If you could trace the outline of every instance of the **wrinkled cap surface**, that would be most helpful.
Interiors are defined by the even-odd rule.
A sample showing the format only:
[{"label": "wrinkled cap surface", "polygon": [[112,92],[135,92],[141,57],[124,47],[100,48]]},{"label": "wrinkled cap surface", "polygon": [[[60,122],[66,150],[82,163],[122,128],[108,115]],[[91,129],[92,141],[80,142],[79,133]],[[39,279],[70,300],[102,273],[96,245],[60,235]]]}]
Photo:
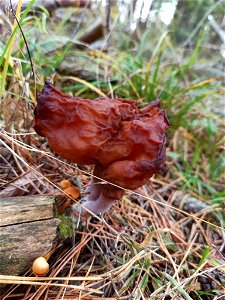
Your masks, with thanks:
[{"label": "wrinkled cap surface", "polygon": [[[162,167],[165,161],[166,155],[166,138],[165,131],[169,124],[164,112],[160,107],[159,100],[154,101],[147,106],[141,109],[138,108],[134,100],[113,99],[105,98],[98,98],[94,100],[75,98],[64,94],[55,88],[48,81],[38,96],[35,112],[35,122],[34,129],[38,134],[47,138],[48,143],[57,154],[66,159],[81,164],[95,164],[94,174],[103,179],[118,185],[124,188],[135,189],[146,183],[148,179]],[[107,187],[106,194],[111,188]]]}]

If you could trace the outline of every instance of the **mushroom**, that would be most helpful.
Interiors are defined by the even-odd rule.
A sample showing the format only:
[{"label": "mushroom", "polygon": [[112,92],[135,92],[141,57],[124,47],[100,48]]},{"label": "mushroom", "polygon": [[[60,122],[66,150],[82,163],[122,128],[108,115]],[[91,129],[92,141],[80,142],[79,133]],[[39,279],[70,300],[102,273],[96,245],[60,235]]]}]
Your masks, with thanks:
[{"label": "mushroom", "polygon": [[86,196],[83,206],[97,214],[106,212],[115,200],[119,200],[124,193],[124,189],[129,189],[133,190],[145,184],[153,174],[157,173],[164,164],[166,156],[166,137],[165,132],[169,124],[164,111],[160,107],[160,101],[156,100],[140,110],[138,107],[135,100],[100,98],[93,100],[79,98],[66,95],[55,88],[47,81],[43,89],[37,99],[37,105],[35,109],[35,122],[34,129],[40,135],[47,138],[49,144],[54,151],[62,157],[70,161],[80,164],[91,165],[95,165],[93,174],[94,176],[85,190]]},{"label": "mushroom", "polygon": [[37,276],[44,276],[48,273],[49,269],[49,265],[47,261],[44,257],[38,257],[38,259],[37,257],[33,263],[32,268],[33,273]]}]

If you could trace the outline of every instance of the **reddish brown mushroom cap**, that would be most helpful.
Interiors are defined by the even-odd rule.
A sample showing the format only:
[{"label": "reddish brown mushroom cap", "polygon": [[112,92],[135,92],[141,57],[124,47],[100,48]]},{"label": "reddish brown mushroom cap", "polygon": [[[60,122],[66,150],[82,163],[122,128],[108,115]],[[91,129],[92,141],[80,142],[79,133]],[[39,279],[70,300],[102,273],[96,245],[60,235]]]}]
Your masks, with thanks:
[{"label": "reddish brown mushroom cap", "polygon": [[[37,103],[35,110],[35,124],[34,129],[38,134],[47,138],[49,144],[56,153],[69,160],[81,164],[95,164],[94,175],[124,188],[129,189],[135,189],[145,184],[152,175],[159,171],[165,162],[166,154],[165,148],[166,140],[165,131],[169,124],[164,112],[160,107],[159,100],[154,101],[144,108],[138,109],[135,101],[131,100],[100,98],[92,100],[71,97],[62,93],[55,88],[47,81],[42,91],[38,96]],[[101,185],[101,195],[106,199],[120,198],[122,194],[120,190],[108,184],[106,185]],[[96,188],[96,183],[91,186]]]}]

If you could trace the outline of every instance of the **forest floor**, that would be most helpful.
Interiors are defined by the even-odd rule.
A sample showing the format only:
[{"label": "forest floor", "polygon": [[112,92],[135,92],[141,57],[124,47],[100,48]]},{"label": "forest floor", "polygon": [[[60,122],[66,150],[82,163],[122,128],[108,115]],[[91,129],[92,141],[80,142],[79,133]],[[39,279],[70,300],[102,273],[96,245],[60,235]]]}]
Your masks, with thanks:
[{"label": "forest floor", "polygon": [[[218,48],[216,54],[210,57],[209,38],[210,32],[206,33],[203,27],[199,27],[198,37],[189,48],[176,44],[170,32],[164,30],[157,24],[148,29],[139,28],[134,35],[125,31],[126,25],[117,23],[99,40],[89,46],[71,37],[74,33],[74,28],[84,37],[88,27],[98,15],[98,11],[68,9],[50,16],[46,9],[41,9],[38,14],[31,14],[29,6],[20,16],[21,26],[26,38],[34,64],[35,76],[34,80],[24,39],[9,13],[4,24],[0,23],[2,35],[0,42],[0,67],[2,71],[0,90],[2,98],[0,110],[0,160],[1,164],[0,181],[0,193],[1,197],[32,195],[53,195],[56,202],[56,215],[61,221],[57,240],[54,244],[48,261],[50,265],[49,280],[36,279],[41,285],[33,286],[31,269],[19,277],[28,281],[25,285],[17,280],[6,286],[1,299],[21,299],[25,300],[52,299],[109,299],[192,300],[225,300],[225,243],[224,110],[224,69]],[[130,191],[105,214],[84,219],[72,211],[72,207],[81,197],[69,197],[64,193],[61,182],[66,179],[82,193],[92,175],[92,167],[77,165],[64,160],[52,152],[44,138],[40,138],[33,130],[33,112],[36,102],[35,93],[41,90],[45,79],[51,79],[58,88],[70,95],[92,99],[104,95],[136,100],[140,107],[159,97],[163,106],[171,123],[167,135],[167,158],[165,167],[144,186],[135,191]],[[76,22],[81,14],[83,19]],[[96,280],[89,280],[94,275]]]}]

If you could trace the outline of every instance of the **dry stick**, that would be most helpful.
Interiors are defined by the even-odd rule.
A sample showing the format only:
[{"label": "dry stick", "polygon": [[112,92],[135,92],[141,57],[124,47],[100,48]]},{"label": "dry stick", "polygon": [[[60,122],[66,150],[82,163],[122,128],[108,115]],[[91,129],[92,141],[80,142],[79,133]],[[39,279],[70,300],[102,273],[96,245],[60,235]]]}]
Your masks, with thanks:
[{"label": "dry stick", "polygon": [[[157,200],[139,193],[122,187],[113,183],[107,181],[88,172],[80,169],[78,167],[72,166],[70,164],[63,161],[51,155],[49,152],[36,149],[24,143],[17,141],[7,135],[7,133],[3,131],[4,132],[0,132],[0,136],[1,135],[6,138],[12,142],[14,140],[14,143],[17,143],[19,146],[28,150],[41,153],[57,161],[77,170],[82,173],[86,175],[88,175],[97,179],[105,183],[109,184],[113,186],[121,189],[125,191],[125,192],[129,192],[134,194],[145,199],[149,200],[161,205],[177,211],[187,216],[193,218],[196,222],[196,220],[201,221],[216,228],[220,229],[225,232],[225,228],[222,227],[205,220],[199,217],[197,217],[193,214],[191,214],[183,210],[166,203],[163,203]],[[71,196],[52,182],[42,174],[32,167],[25,161],[16,153],[13,153],[30,168],[35,172],[42,177],[52,185],[71,199],[74,200]],[[118,232],[113,228],[105,221],[103,217],[101,218],[96,215],[91,211],[85,207],[80,203],[79,204],[83,208],[87,210],[91,215],[95,217],[109,227],[114,233],[118,234]],[[11,148],[4,142],[2,140],[2,142],[9,151],[13,152]]]}]

